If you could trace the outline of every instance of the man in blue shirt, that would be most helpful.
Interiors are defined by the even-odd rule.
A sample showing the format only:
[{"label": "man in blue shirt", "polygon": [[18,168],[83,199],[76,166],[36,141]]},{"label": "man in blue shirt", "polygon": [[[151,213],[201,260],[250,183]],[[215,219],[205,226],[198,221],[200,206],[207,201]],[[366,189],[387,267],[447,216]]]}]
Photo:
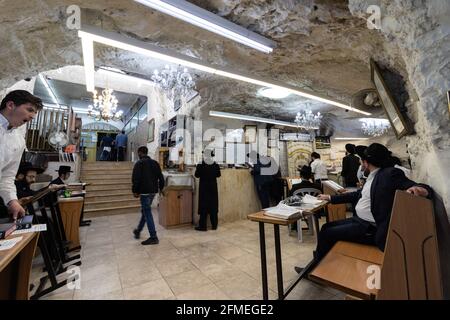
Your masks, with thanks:
[{"label": "man in blue shirt", "polygon": [[111,134],[108,134],[102,139],[100,147],[102,151],[100,158],[100,161],[109,161],[110,159],[110,155],[112,148],[112,142],[115,140],[109,135]]},{"label": "man in blue shirt", "polygon": [[118,161],[124,161],[127,144],[127,135],[126,135],[124,130],[122,130],[122,132],[116,136],[116,141],[115,139],[118,156]]}]

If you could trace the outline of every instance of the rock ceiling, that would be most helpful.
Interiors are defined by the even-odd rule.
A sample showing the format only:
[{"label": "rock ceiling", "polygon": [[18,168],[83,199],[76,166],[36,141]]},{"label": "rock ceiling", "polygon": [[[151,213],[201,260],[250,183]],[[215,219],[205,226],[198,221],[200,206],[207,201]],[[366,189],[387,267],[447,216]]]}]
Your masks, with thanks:
[{"label": "rock ceiling", "polygon": [[[277,80],[322,94],[349,104],[352,96],[357,91],[371,87],[369,63],[370,56],[384,61],[383,50],[388,45],[377,31],[367,29],[365,20],[352,16],[346,0],[275,0],[271,1],[253,0],[192,0],[195,4],[273,40],[278,44],[272,54],[264,54],[150,9],[132,1],[116,0],[79,1],[69,0],[21,0],[16,1],[1,1],[0,21],[1,35],[0,60],[3,64],[0,73],[0,87],[5,88],[17,81],[36,74],[41,71],[54,69],[67,65],[82,65],[81,43],[75,31],[66,28],[66,7],[76,3],[81,9],[83,23],[94,25],[189,55],[211,63],[245,71],[258,76]],[[197,86],[202,97],[202,107],[216,110],[248,114],[291,121],[305,101],[298,97],[291,97],[281,100],[272,100],[256,96],[258,87],[196,72]],[[151,73],[154,63],[149,59],[127,52],[96,46],[96,65],[112,66],[148,77]],[[319,103],[313,103],[312,108],[326,113],[327,123],[331,126],[343,127],[342,120],[359,118],[359,114]],[[397,61],[388,61],[393,67],[401,69],[402,65]],[[348,122],[344,125],[351,130],[352,125]],[[379,115],[383,113],[379,110],[374,113]]]}]

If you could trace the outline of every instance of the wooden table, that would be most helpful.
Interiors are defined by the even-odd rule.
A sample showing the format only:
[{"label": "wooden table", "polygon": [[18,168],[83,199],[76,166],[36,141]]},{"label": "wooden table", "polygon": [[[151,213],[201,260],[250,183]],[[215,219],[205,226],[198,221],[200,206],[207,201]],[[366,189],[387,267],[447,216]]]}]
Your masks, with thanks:
[{"label": "wooden table", "polygon": [[[265,235],[264,223],[272,224],[274,227],[275,249],[277,277],[278,297],[279,300],[283,300],[304,276],[310,265],[314,262],[312,260],[305,269],[299,274],[297,278],[288,288],[285,293],[283,286],[281,251],[279,227],[280,225],[285,226],[296,222],[300,217],[292,219],[281,219],[264,215],[264,210],[256,213],[250,214],[247,217],[248,219],[259,223],[260,248],[262,280],[263,300],[268,300],[267,262],[266,254]],[[303,215],[313,214],[315,223],[316,232],[317,234],[319,230],[318,217],[314,214],[327,205],[327,201],[323,201],[315,207],[308,206],[298,207],[303,211]]]},{"label": "wooden table", "polygon": [[84,202],[84,197],[71,197],[69,198],[58,198],[58,204],[65,233],[67,241],[70,241],[69,249],[70,251],[79,249],[81,248],[80,243],[79,234],[80,218]]},{"label": "wooden table", "polygon": [[0,300],[29,300],[29,284],[32,262],[34,256],[39,235],[39,232],[31,232],[13,236],[6,237],[10,239],[17,237],[21,237],[23,238],[10,249],[4,251],[0,251]]}]

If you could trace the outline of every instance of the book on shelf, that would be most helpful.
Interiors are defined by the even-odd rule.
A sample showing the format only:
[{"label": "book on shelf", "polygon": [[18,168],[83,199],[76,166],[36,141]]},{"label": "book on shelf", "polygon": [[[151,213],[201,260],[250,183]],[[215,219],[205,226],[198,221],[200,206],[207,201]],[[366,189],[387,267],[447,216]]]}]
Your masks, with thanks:
[{"label": "book on shelf", "polygon": [[286,220],[290,219],[299,218],[301,217],[302,213],[301,209],[289,206],[280,202],[277,206],[263,209],[264,211],[264,215]]}]

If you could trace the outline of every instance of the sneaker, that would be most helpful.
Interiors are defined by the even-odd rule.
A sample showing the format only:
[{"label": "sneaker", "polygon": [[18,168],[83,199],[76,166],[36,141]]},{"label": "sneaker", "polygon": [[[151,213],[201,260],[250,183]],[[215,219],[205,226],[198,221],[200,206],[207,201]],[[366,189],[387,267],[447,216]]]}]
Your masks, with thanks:
[{"label": "sneaker", "polygon": [[135,239],[139,239],[140,237],[140,232],[136,229],[133,230],[134,237]]},{"label": "sneaker", "polygon": [[297,273],[300,274],[304,269],[305,268],[301,267],[295,266],[294,268]]},{"label": "sneaker", "polygon": [[149,238],[146,240],[141,242],[142,245],[154,245],[159,243],[159,242],[158,238]]},{"label": "sneaker", "polygon": [[194,230],[201,231],[207,231],[207,229],[206,228],[202,228],[198,226],[194,228],[196,229]]}]

